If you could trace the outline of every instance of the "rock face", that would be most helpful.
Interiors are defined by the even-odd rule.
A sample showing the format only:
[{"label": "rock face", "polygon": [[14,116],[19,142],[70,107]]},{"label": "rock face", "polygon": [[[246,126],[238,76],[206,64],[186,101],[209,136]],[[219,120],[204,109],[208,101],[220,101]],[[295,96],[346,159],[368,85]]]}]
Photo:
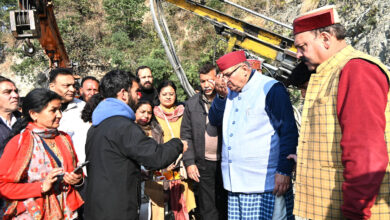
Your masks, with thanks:
[{"label": "rock face", "polygon": [[384,0],[306,0],[302,1],[294,0],[286,0],[282,8],[271,8],[270,15],[286,23],[292,23],[295,17],[301,13],[320,7],[331,4],[335,4],[343,25],[347,28],[347,41],[356,48],[378,58],[389,67],[390,65],[390,1]]},{"label": "rock face", "polygon": [[369,54],[380,58],[380,60],[388,66],[390,66],[390,1],[376,0],[377,1],[368,0],[363,1],[352,1],[353,3],[344,6],[345,12],[340,12],[340,14],[344,20],[347,30],[347,34],[353,46]]}]

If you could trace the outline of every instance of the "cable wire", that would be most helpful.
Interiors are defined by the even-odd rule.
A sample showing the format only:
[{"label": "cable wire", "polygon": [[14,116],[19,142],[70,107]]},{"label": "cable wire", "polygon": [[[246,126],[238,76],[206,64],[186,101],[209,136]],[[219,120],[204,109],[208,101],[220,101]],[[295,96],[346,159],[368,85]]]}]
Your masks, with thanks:
[{"label": "cable wire", "polygon": [[[181,65],[180,61],[176,53],[171,36],[164,17],[162,5],[160,0],[150,0],[150,9],[154,25],[157,33],[162,43],[168,59],[172,66],[176,75],[177,75],[182,86],[186,92],[190,97],[196,93],[189,82],[184,70]],[[163,31],[161,28],[162,25]],[[156,14],[157,11],[157,16]],[[161,27],[160,25],[161,22]],[[168,38],[168,43],[167,41]]]}]

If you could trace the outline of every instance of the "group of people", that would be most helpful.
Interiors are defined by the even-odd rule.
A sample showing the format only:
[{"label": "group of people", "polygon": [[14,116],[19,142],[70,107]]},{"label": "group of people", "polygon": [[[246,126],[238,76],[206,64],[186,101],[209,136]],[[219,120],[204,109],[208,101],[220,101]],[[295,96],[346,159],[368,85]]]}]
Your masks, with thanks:
[{"label": "group of people", "polygon": [[[1,213],[4,219],[137,219],[139,215],[141,183],[145,179],[144,190],[151,203],[151,219],[165,219],[167,205],[176,219],[190,219],[192,211],[197,207],[200,219],[294,219],[294,215],[310,219],[390,219],[389,130],[390,118],[389,93],[389,72],[380,61],[347,45],[344,27],[340,23],[335,7],[328,6],[303,14],[294,20],[294,41],[298,57],[305,66],[305,77],[298,84],[306,91],[299,136],[288,92],[284,85],[252,68],[243,50],[222,55],[216,62],[217,66],[207,64],[198,69],[201,91],[183,103],[178,103],[176,96],[176,85],[166,79],[155,89],[151,67],[141,66],[136,71],[136,76],[124,71],[116,70],[110,71],[99,81],[91,76],[82,80],[80,92],[82,100],[75,98],[74,78],[70,70],[58,68],[50,72],[49,89],[34,89],[24,97],[21,113],[17,111],[19,100],[18,90],[10,79],[0,77],[0,140],[2,155],[0,161],[0,194],[3,200]],[[75,168],[83,161],[89,161],[84,171]],[[293,188],[292,173],[296,164],[296,178]]]}]

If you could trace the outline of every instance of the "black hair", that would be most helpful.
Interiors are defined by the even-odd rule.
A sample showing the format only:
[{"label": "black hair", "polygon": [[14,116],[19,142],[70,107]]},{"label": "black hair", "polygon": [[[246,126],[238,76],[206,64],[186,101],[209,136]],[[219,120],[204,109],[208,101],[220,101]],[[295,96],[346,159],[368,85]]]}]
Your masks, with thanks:
[{"label": "black hair", "polygon": [[49,73],[49,83],[53,83],[56,79],[58,75],[72,75],[73,77],[73,73],[71,69],[65,68],[55,68],[57,69],[52,69]]},{"label": "black hair", "polygon": [[15,85],[15,83],[11,80],[5,77],[1,76],[0,77],[0,83],[3,82],[9,82]]},{"label": "black hair", "polygon": [[29,122],[33,122],[33,120],[30,115],[30,111],[36,112],[39,113],[48,106],[49,102],[53,100],[62,100],[62,97],[56,93],[50,90],[42,88],[38,88],[31,91],[27,94],[23,100],[22,109],[22,119],[17,121],[13,127],[13,128],[11,132],[10,139],[14,136],[20,133],[20,131],[24,129],[27,125]]},{"label": "black hair", "polygon": [[310,80],[310,78],[311,74],[315,71],[310,71],[306,65],[305,66],[304,62],[300,62],[292,71],[291,75],[289,77],[286,81],[285,83],[286,87],[290,85],[294,86],[298,88],[303,88],[304,84]]},{"label": "black hair", "polygon": [[198,90],[199,92],[202,91],[202,87],[200,85],[196,85],[195,87],[194,85],[194,90]]},{"label": "black hair", "polygon": [[173,105],[176,106],[177,104],[177,95],[176,91],[177,89],[173,81],[167,80],[163,80],[165,81],[162,81],[159,85],[157,89],[159,97],[160,95],[160,93],[163,88],[170,86],[174,89],[175,93],[175,101]]},{"label": "black hair", "polygon": [[216,69],[216,66],[210,63],[207,63],[201,67],[198,72],[200,74],[206,74],[210,72],[211,70]]},{"label": "black hair", "polygon": [[99,85],[99,79],[98,81],[95,77],[91,76],[87,76],[83,78],[81,82],[81,87],[83,87],[84,82],[87,80],[92,80],[98,83]]},{"label": "black hair", "polygon": [[149,104],[152,108],[152,116],[150,120],[149,124],[153,122],[154,121],[156,121],[158,123],[155,117],[153,110],[154,106],[152,102],[151,101],[147,99],[142,98],[140,99],[139,99],[137,104],[135,105],[134,112],[136,112],[140,106],[141,106],[145,104]]},{"label": "black hair", "polygon": [[176,93],[176,89],[177,89],[173,81],[167,80],[163,80],[165,81],[162,81],[159,85],[157,89],[157,90],[160,95],[161,90],[166,87],[169,86],[171,86],[174,90]]},{"label": "black hair", "polygon": [[148,70],[152,71],[150,67],[143,65],[144,66],[140,66],[136,69],[136,73],[135,71],[137,77],[139,77],[138,73],[140,71],[138,70],[146,69],[150,69]]},{"label": "black hair", "polygon": [[138,81],[134,75],[129,72],[128,72],[121,70],[113,70],[109,72],[101,79],[100,87],[99,85],[99,91],[103,97],[104,98],[108,98],[112,97],[115,98],[117,97],[117,93],[122,89],[123,89],[127,90],[133,86],[133,82],[138,82]]},{"label": "black hair", "polygon": [[153,110],[154,105],[153,104],[150,100],[142,98],[140,99],[139,99],[137,104],[135,106],[134,112],[136,112],[138,108],[142,105],[147,104],[151,105],[151,106]]},{"label": "black hair", "polygon": [[344,26],[338,23],[326,27],[313,30],[313,31],[315,35],[316,36],[322,32],[326,32],[335,36],[337,40],[341,40],[345,39],[346,35],[346,30]]},{"label": "black hair", "polygon": [[84,122],[92,122],[92,114],[95,109],[102,100],[104,99],[102,95],[98,93],[96,94],[94,94],[86,103],[81,113],[81,117]]},{"label": "black hair", "polygon": [[22,108],[25,97],[19,97],[19,99],[18,108]]}]

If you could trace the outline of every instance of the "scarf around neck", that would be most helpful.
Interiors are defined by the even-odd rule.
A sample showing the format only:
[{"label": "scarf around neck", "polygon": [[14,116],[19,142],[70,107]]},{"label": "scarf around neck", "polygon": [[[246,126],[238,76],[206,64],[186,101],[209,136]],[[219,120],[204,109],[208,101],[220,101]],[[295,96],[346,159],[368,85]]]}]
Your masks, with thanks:
[{"label": "scarf around neck", "polygon": [[39,127],[32,123],[31,123],[25,128],[31,130],[32,132],[42,138],[47,139],[52,139],[59,135],[59,131],[56,129],[51,129]]},{"label": "scarf around neck", "polygon": [[[43,148],[41,138],[53,138],[63,158],[63,167],[65,172],[72,172],[77,163],[77,158],[70,138],[66,133],[60,132],[56,129],[46,129],[38,126],[30,122],[25,129],[20,132],[20,134],[12,138],[8,143],[4,152],[3,156],[0,160],[0,174],[1,182],[14,183],[19,183],[25,181],[24,176],[25,170],[29,168],[31,160],[33,156],[34,148]],[[41,197],[32,198],[37,205],[34,213],[41,217],[38,219],[64,219],[63,211],[60,205],[57,201],[56,195],[54,191],[50,191]],[[84,203],[80,195],[73,187],[69,187],[66,192],[66,203],[70,210],[75,211]],[[28,208],[23,205],[23,200],[10,200],[3,215],[11,218],[23,212]],[[52,167],[56,167],[55,166],[52,162]],[[42,173],[43,176],[48,174]],[[11,194],[12,190],[7,193]],[[28,184],[35,184],[33,183],[25,183]],[[40,172],[38,169],[36,172]]]},{"label": "scarf around neck", "polygon": [[175,108],[174,111],[170,112],[165,111],[164,109],[165,108],[160,105],[154,107],[154,112],[155,116],[165,120],[165,118],[170,122],[174,122],[176,121],[183,115],[184,111],[184,107],[183,105],[179,105],[175,107],[171,107],[171,108]]}]

